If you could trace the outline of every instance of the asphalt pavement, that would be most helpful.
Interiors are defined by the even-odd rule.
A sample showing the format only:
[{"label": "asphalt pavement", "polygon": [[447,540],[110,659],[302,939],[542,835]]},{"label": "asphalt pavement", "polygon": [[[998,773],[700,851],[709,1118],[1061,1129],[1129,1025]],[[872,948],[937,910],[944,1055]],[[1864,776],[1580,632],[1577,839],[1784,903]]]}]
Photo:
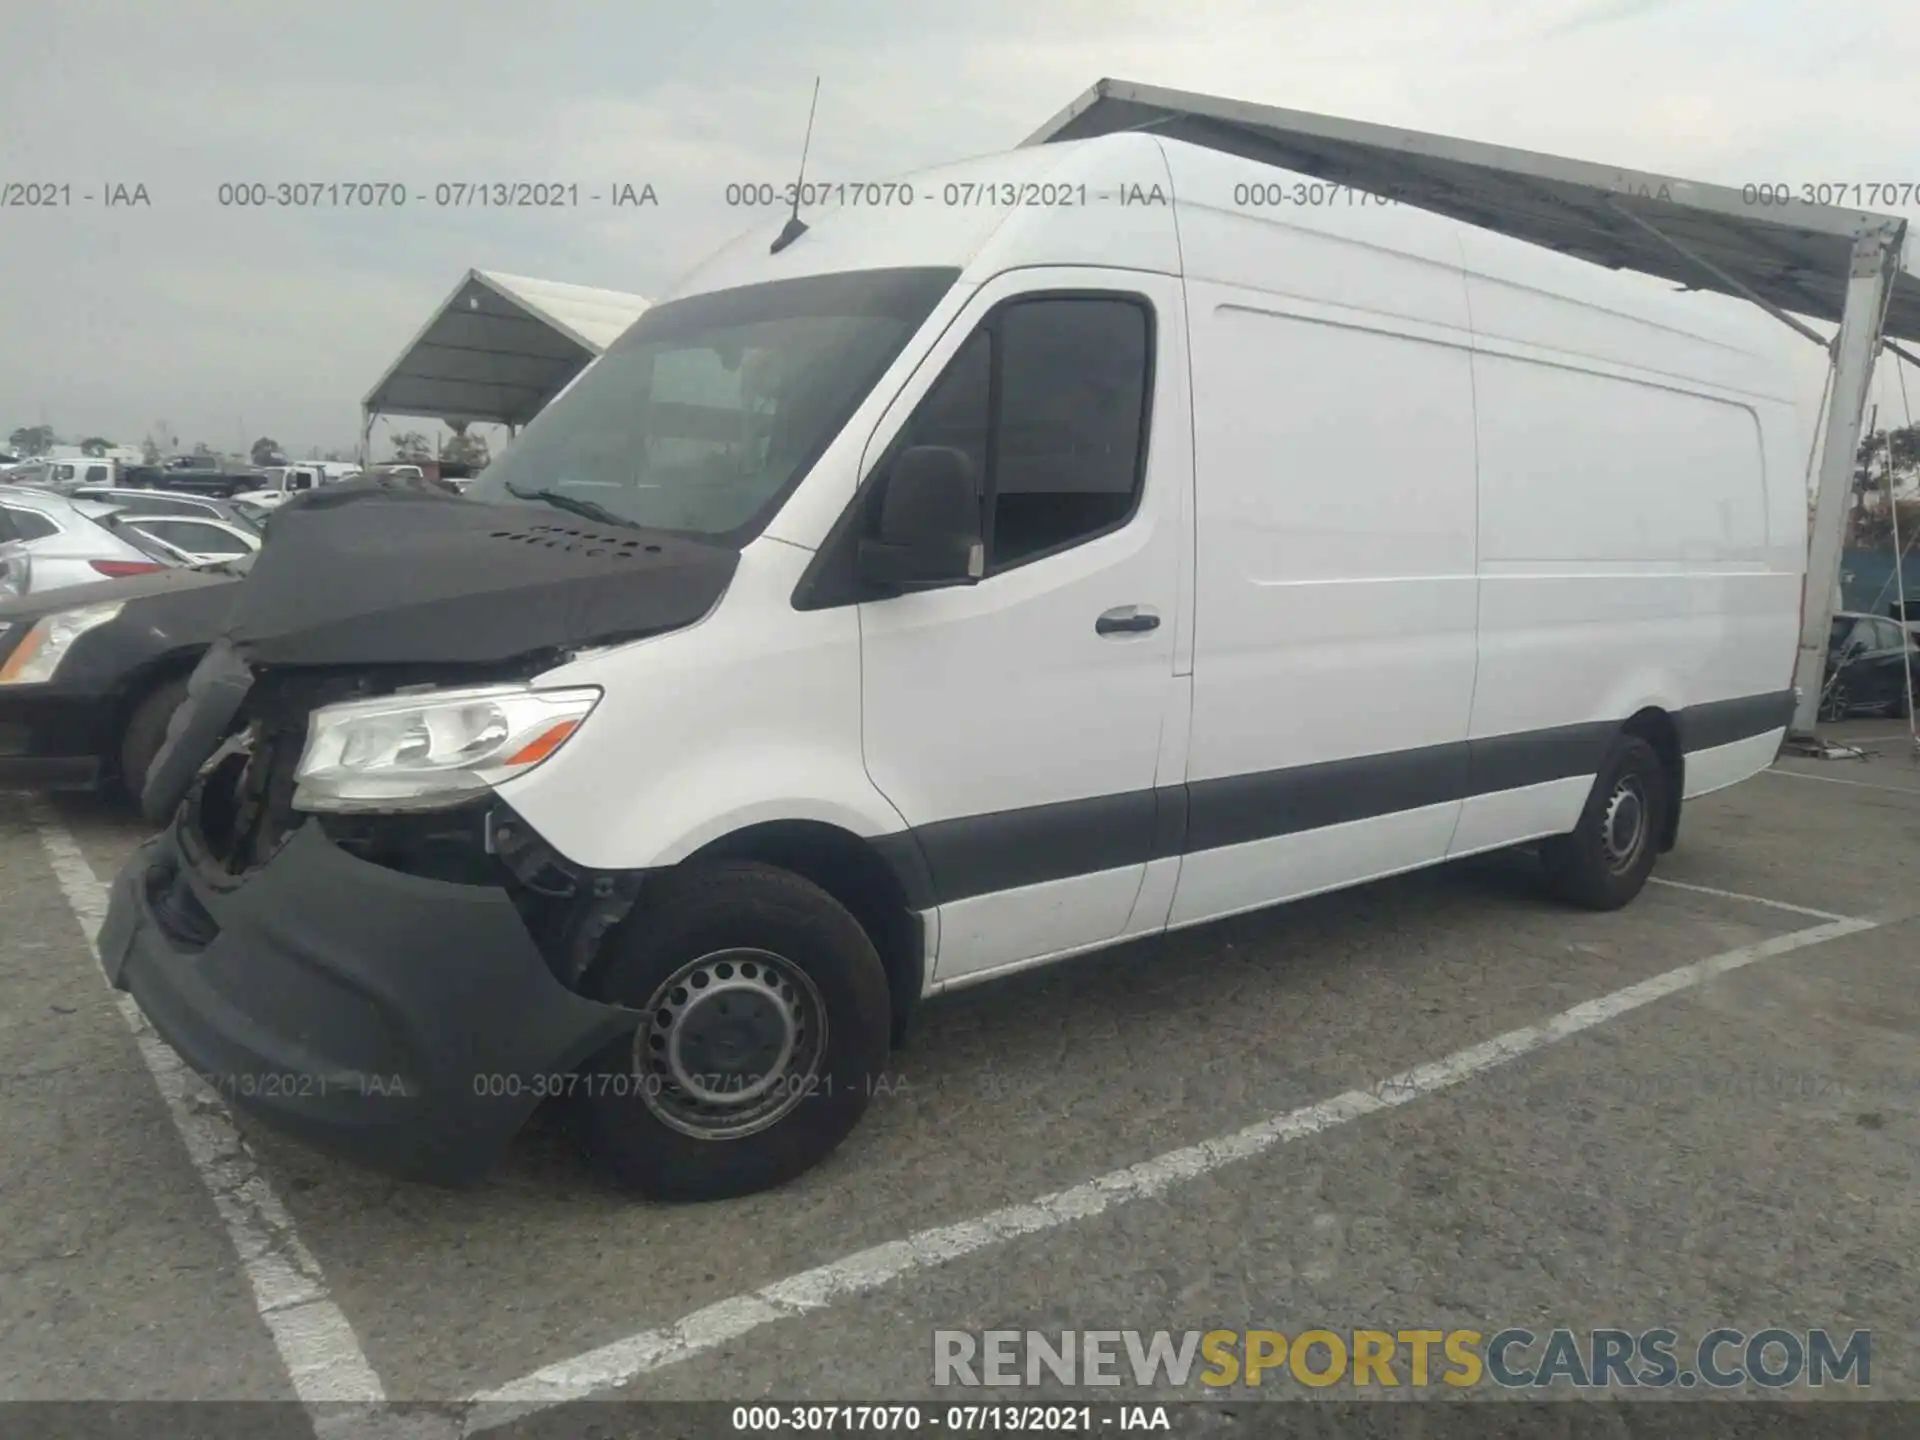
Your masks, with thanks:
[{"label": "asphalt pavement", "polygon": [[[1915,1162],[1920,1153],[1920,765],[1900,724],[1846,726],[1872,753],[1860,760],[1797,760],[1688,808],[1680,842],[1638,903],[1614,915],[1574,913],[1544,898],[1528,856],[1486,857],[1102,953],[934,1003],[857,1133],[828,1164],[782,1190],[736,1202],[672,1208],[636,1203],[599,1190],[563,1127],[542,1121],[482,1188],[456,1193],[387,1181],[259,1132],[189,1078],[104,982],[89,944],[105,886],[143,831],[100,799],[0,797],[0,1400],[428,1401],[431,1422],[458,1429],[606,1397],[743,1401],[1007,1400],[935,1383],[935,1332],[1435,1330],[1675,1329],[1686,1344],[1715,1329],[1872,1332],[1871,1388],[1830,1384],[1826,1396],[1920,1399],[1914,1332]],[[1128,1379],[1098,1396],[1048,1380],[1020,1395],[1082,1400],[1196,1398],[1197,1387]],[[1353,1398],[1354,1386],[1269,1378],[1240,1398]]]}]

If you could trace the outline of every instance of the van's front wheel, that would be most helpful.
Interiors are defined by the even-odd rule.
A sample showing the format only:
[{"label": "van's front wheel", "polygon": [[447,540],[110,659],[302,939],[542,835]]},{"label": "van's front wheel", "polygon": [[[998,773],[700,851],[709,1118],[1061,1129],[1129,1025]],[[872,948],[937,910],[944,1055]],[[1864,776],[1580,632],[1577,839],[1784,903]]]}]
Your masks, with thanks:
[{"label": "van's front wheel", "polygon": [[1563,899],[1586,908],[1605,911],[1624,907],[1641,891],[1654,866],[1669,807],[1679,801],[1670,795],[1667,772],[1651,744],[1635,735],[1622,734],[1605,756],[1577,829],[1544,842],[1539,849],[1551,887]]},{"label": "van's front wheel", "polygon": [[660,1200],[707,1200],[746,1195],[787,1182],[823,1160],[855,1126],[880,1080],[889,1048],[890,1008],[885,971],[869,937],[850,913],[819,887],[791,872],[758,863],[728,862],[658,877],[614,938],[596,989],[601,999],[639,1009],[645,1017],[634,1035],[605,1050],[586,1070],[583,1089],[587,1138],[594,1157],[615,1184]]}]

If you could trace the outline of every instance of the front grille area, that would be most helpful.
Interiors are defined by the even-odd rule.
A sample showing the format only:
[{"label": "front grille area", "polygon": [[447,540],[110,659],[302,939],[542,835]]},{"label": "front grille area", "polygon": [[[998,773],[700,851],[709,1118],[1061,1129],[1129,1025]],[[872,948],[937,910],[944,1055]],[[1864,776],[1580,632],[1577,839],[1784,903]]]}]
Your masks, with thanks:
[{"label": "front grille area", "polygon": [[[241,713],[248,742],[222,757],[197,783],[187,802],[185,852],[201,877],[216,885],[232,885],[269,862],[300,827],[315,818],[330,842],[355,859],[422,879],[505,890],[556,978],[577,989],[596,960],[602,939],[630,910],[642,878],[636,874],[587,870],[564,861],[504,803],[492,797],[432,812],[305,815],[293,809],[294,779],[312,712],[323,705],[390,694],[419,684],[442,688],[524,678],[551,666],[557,656],[530,657],[516,673],[422,672],[414,667],[348,672],[259,672]],[[169,917],[184,938],[207,943],[197,903]]]}]

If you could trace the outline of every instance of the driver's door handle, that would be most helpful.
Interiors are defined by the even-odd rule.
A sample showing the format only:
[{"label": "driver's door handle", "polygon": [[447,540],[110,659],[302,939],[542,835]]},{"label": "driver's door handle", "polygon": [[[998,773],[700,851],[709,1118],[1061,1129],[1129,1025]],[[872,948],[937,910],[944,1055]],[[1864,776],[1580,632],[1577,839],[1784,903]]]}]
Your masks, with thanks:
[{"label": "driver's door handle", "polygon": [[1100,615],[1096,621],[1095,630],[1098,635],[1134,634],[1149,632],[1157,628],[1161,618],[1152,610],[1136,606],[1122,606],[1110,610]]}]

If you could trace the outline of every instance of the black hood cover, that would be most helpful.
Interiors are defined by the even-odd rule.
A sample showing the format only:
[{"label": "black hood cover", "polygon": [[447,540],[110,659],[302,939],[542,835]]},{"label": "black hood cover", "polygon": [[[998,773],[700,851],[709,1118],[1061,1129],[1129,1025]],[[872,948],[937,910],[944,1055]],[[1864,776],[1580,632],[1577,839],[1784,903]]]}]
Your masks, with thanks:
[{"label": "black hood cover", "polygon": [[542,505],[489,505],[425,490],[387,488],[347,482],[303,495],[271,516],[266,542],[231,611],[228,636],[237,655],[249,664],[281,666],[496,663],[547,649],[611,642],[686,626],[701,618],[724,593],[739,562],[737,550],[672,535],[593,521]]}]

